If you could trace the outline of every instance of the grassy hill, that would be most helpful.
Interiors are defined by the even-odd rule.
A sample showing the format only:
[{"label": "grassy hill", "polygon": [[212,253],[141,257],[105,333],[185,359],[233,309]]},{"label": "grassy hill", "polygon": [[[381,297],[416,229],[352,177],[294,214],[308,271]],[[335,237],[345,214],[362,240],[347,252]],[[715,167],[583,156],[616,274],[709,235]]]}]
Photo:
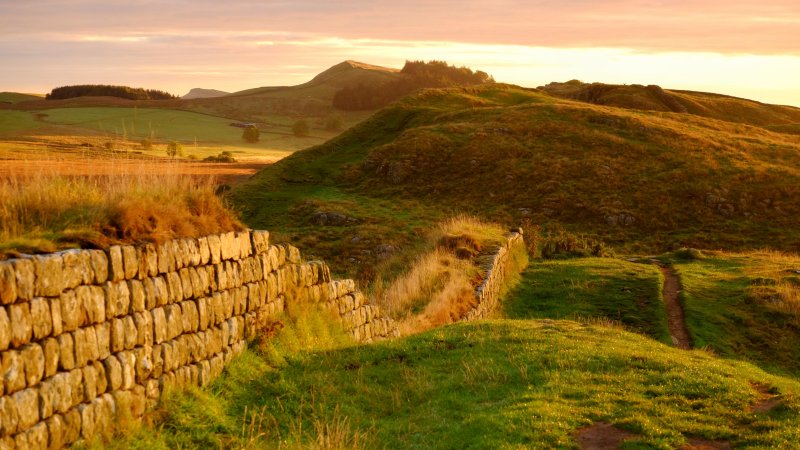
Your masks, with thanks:
[{"label": "grassy hill", "polygon": [[12,92],[0,92],[0,103],[7,103],[14,104],[27,101],[32,101],[41,100],[43,97],[43,95],[32,94],[28,94]]},{"label": "grassy hill", "polygon": [[[800,233],[794,225],[800,209],[796,199],[800,192],[800,138],[756,127],[686,114],[636,111],[569,101],[518,87],[499,84],[481,87],[425,91],[390,106],[328,143],[297,153],[262,172],[234,193],[234,200],[250,225],[275,230],[300,241],[305,251],[335,262],[333,266],[357,272],[374,265],[376,245],[389,243],[401,249],[413,243],[426,225],[446,215],[465,212],[502,224],[526,223],[588,236],[621,252],[659,252],[684,246],[705,248],[754,249],[766,247],[792,251],[800,250]],[[314,215],[331,210],[354,219],[338,226],[318,226]],[[364,247],[365,235],[373,247]]]},{"label": "grassy hill", "polygon": [[194,88],[180,98],[184,99],[205,98],[212,98],[224,96],[231,93],[227,92],[214,89]]},{"label": "grassy hill", "polygon": [[600,83],[584,83],[574,80],[566,83],[551,83],[540,88],[545,92],[558,97],[582,101],[599,105],[614,106],[623,108],[653,111],[687,113],[715,119],[760,126],[776,131],[800,134],[800,108],[766,104],[742,98],[710,93],[680,90],[666,90],[654,85],[645,86],[639,85],[616,85]]},{"label": "grassy hill", "polygon": [[[395,341],[366,346],[331,345],[327,328],[288,325],[267,347],[246,352],[209,388],[171,397],[153,416],[162,420],[157,427],[128,431],[125,438],[112,442],[109,448],[576,448],[589,427],[610,423],[623,448],[678,448],[684,445],[731,445],[736,448],[791,448],[800,437],[800,383],[768,374],[748,364],[718,359],[702,351],[680,351],[618,328],[563,321],[494,321],[450,326]],[[778,405],[767,412],[759,407],[767,397]],[[308,343],[328,342],[324,349],[309,350]]]}]

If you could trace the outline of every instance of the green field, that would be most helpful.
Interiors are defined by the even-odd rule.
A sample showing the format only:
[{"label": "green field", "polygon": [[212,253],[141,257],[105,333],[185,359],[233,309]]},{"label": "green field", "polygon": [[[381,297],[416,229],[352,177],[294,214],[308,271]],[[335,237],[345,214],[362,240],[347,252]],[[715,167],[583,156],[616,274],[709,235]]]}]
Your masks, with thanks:
[{"label": "green field", "polygon": [[610,258],[579,258],[566,260],[536,261],[523,273],[522,281],[507,297],[504,302],[505,315],[510,318],[541,319],[601,319],[610,320],[667,344],[671,343],[664,307],[661,297],[663,277],[655,265],[629,262]]},{"label": "green field", "polygon": [[[692,438],[729,442],[736,448],[791,448],[800,438],[800,383],[768,374],[751,365],[718,359],[702,351],[681,351],[616,328],[559,321],[494,321],[449,326],[397,341],[364,346],[332,346],[316,351],[305,350],[297,342],[308,342],[327,333],[301,332],[291,325],[275,339],[275,347],[259,352],[250,350],[237,359],[211,387],[170,397],[156,413],[164,421],[155,428],[136,429],[110,444],[110,448],[529,448],[578,448],[574,432],[595,422],[608,422],[632,434],[622,449],[677,448]],[[766,413],[748,412],[759,396],[750,383],[769,386],[782,397],[778,407]]]},{"label": "green field", "polygon": [[0,102],[11,103],[17,103],[27,101],[40,100],[45,96],[34,94],[28,94],[12,92],[0,92]]},{"label": "green field", "polygon": [[11,135],[35,129],[41,125],[34,118],[33,114],[28,112],[8,110],[0,110],[0,137]]}]

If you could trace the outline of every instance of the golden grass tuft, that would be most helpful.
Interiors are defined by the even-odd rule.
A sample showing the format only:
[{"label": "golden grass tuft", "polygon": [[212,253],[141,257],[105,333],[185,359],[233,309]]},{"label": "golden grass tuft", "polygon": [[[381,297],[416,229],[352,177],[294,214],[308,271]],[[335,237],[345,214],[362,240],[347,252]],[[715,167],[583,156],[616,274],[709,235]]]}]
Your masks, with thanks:
[{"label": "golden grass tuft", "polygon": [[216,187],[212,178],[173,174],[148,174],[147,166],[143,164],[127,172],[93,176],[69,176],[43,172],[30,174],[12,175],[0,179],[0,249],[7,251],[47,251],[70,246],[101,246],[116,242],[157,242],[178,237],[194,237],[218,232],[241,229],[242,225],[233,213],[215,193]]}]

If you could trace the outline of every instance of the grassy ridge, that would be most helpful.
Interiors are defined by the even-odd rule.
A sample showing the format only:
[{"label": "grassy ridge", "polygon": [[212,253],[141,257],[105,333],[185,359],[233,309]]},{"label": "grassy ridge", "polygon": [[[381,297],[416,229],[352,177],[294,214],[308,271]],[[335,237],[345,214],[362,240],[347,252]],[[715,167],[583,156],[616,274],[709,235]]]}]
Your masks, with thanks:
[{"label": "grassy ridge", "polygon": [[11,92],[0,92],[0,103],[11,103],[13,104],[28,101],[42,100],[43,96],[42,95],[30,94]]},{"label": "grassy ridge", "polygon": [[[323,145],[299,152],[258,174],[232,196],[249,223],[303,239],[304,249],[357,273],[364,270],[352,262],[364,259],[369,267],[376,261],[362,257],[362,248],[348,249],[347,241],[366,232],[383,242],[413,244],[414,223],[425,227],[447,215],[464,212],[495,222],[509,224],[528,222],[546,226],[564,226],[569,231],[595,237],[623,251],[642,252],[662,251],[683,246],[741,249],[768,247],[790,250],[800,248],[800,235],[793,225],[800,206],[794,199],[800,194],[800,144],[796,136],[773,133],[764,129],[684,114],[648,113],[573,102],[512,86],[496,85],[478,88],[423,91],[381,111],[368,120]],[[313,222],[314,213],[333,209],[361,219],[338,227],[318,227]],[[406,222],[397,223],[394,212],[401,210]]]},{"label": "grassy ridge", "polygon": [[[177,448],[186,447],[277,448],[576,448],[575,431],[596,421],[606,421],[635,434],[624,448],[677,448],[691,437],[729,441],[734,447],[789,448],[800,439],[800,383],[767,374],[747,364],[718,360],[701,351],[681,352],[645,338],[613,328],[548,321],[503,321],[449,326],[412,337],[371,346],[335,347],[322,351],[284,353],[285,366],[273,370],[266,357],[250,351],[225,370],[226,374],[208,389],[172,398],[158,415],[166,420],[154,430],[145,429],[113,443],[109,448]],[[782,396],[780,406],[767,413],[750,413],[749,408],[758,398],[752,382],[770,386]]]}]

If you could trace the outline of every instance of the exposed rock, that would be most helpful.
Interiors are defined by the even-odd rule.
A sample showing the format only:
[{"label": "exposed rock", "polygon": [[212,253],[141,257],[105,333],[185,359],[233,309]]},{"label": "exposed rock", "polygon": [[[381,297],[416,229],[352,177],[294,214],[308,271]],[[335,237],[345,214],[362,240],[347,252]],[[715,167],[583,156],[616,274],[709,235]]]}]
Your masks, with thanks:
[{"label": "exposed rock", "polygon": [[324,212],[320,211],[315,213],[312,217],[312,223],[321,226],[338,226],[354,224],[359,222],[359,219],[335,212]]}]

